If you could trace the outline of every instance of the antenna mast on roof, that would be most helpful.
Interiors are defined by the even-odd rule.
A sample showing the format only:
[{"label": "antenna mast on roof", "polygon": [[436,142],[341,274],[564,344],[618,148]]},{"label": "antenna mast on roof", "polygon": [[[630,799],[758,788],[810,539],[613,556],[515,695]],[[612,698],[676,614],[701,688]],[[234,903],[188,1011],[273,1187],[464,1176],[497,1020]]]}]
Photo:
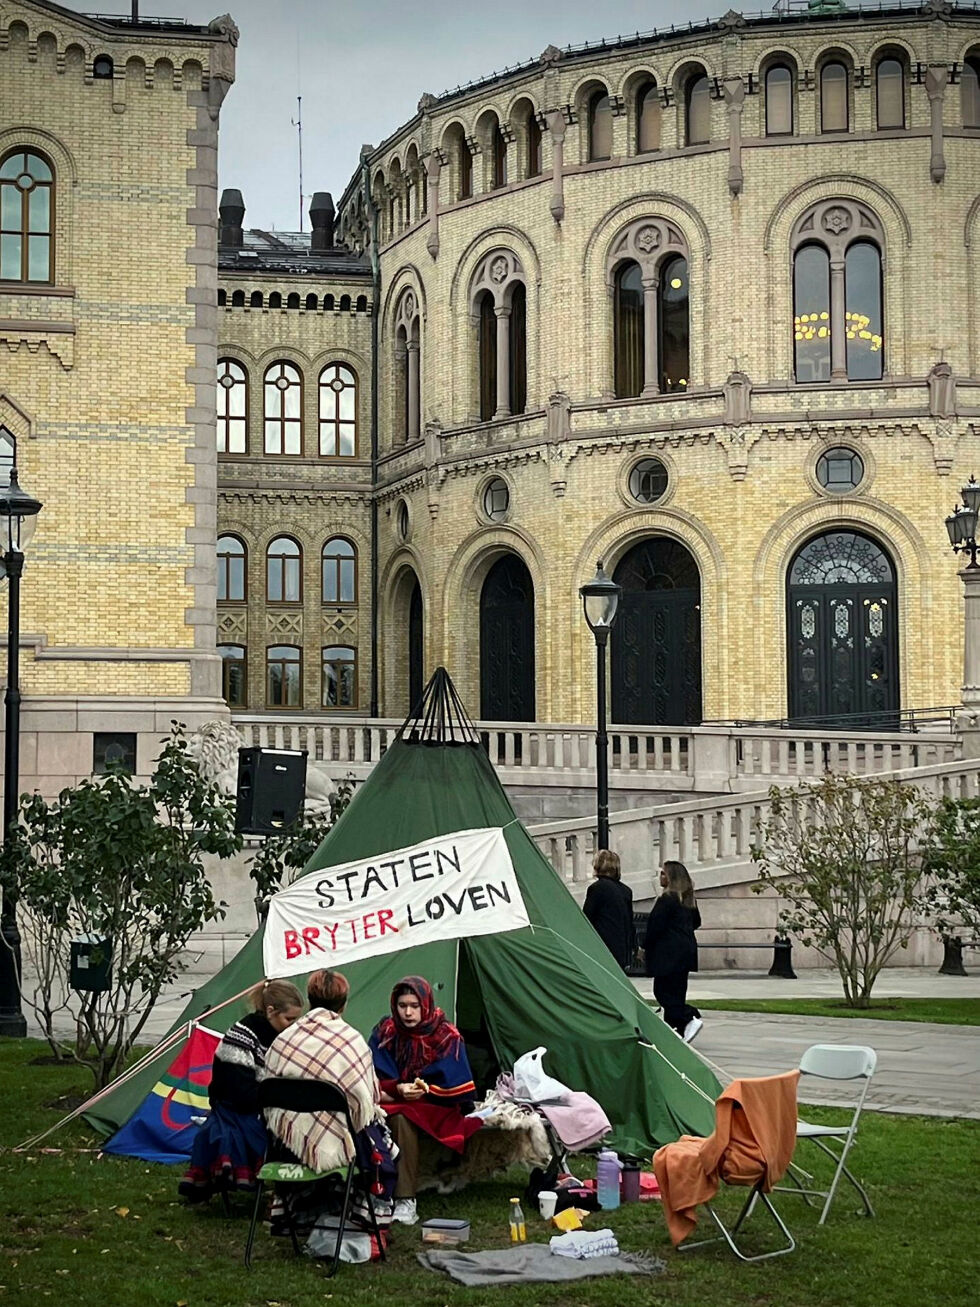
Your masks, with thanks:
[{"label": "antenna mast on roof", "polygon": [[297,127],[298,145],[299,191],[299,230],[301,234],[304,230],[303,197],[303,163],[302,140],[302,126],[301,115],[302,95],[297,95],[297,118],[292,123]]}]

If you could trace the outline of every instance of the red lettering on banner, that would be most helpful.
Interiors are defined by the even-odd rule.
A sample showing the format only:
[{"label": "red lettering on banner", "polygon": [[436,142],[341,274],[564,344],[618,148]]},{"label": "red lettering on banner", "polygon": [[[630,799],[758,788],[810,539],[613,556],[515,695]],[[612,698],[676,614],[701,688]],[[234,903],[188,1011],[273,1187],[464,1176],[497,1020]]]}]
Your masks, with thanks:
[{"label": "red lettering on banner", "polygon": [[365,941],[374,938],[374,931],[376,924],[376,914],[372,913],[367,913],[362,920],[362,934]]},{"label": "red lettering on banner", "polygon": [[300,956],[302,950],[298,942],[298,936],[296,930],[284,930],[285,953],[287,958],[291,959]]},{"label": "red lettering on banner", "polygon": [[305,927],[302,932],[302,936],[307,955],[314,949],[322,952],[326,951],[323,946],[318,941],[320,933],[318,927]]},{"label": "red lettering on banner", "polygon": [[390,924],[391,920],[394,915],[393,909],[379,909],[377,914],[380,927],[380,932],[383,937],[387,933],[399,933],[399,928]]}]

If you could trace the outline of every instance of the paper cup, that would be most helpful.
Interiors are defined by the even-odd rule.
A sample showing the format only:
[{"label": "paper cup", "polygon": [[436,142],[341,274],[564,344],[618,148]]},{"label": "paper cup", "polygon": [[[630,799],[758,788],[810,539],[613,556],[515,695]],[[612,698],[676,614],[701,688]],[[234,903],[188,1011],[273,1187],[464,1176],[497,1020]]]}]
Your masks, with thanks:
[{"label": "paper cup", "polygon": [[540,1215],[543,1219],[549,1220],[554,1216],[557,1202],[557,1194],[552,1191],[540,1191],[538,1197]]}]

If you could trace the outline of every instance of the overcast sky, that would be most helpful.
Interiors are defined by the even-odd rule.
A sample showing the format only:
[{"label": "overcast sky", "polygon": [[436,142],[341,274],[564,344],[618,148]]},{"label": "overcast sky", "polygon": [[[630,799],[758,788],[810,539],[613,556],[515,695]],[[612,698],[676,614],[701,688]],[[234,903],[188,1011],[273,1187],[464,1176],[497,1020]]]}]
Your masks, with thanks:
[{"label": "overcast sky", "polygon": [[[721,14],[729,7],[729,0],[549,0],[371,0],[335,3],[330,0],[225,0],[241,32],[237,55],[237,79],[222,108],[220,136],[220,186],[241,189],[247,207],[245,226],[297,231],[299,223],[297,135],[297,94],[302,94],[304,216],[313,190],[330,190],[338,201],[355,169],[362,143],[377,144],[415,113],[419,96],[426,91],[436,94],[536,56],[550,43],[564,46]],[[221,0],[140,0],[144,16],[165,15],[203,24],[225,10]],[[131,0],[60,0],[75,10],[129,15]]]}]

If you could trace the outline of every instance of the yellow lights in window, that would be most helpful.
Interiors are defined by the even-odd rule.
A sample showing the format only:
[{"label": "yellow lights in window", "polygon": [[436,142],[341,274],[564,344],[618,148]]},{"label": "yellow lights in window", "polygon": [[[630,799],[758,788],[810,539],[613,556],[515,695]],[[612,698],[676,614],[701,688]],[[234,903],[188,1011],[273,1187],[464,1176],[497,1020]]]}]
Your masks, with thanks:
[{"label": "yellow lights in window", "polygon": [[[831,335],[828,312],[813,313],[798,315],[794,318],[794,337],[796,341],[811,341],[815,339],[827,339]],[[845,315],[845,335],[848,340],[860,340],[866,342],[870,352],[878,352],[882,349],[883,339],[881,335],[869,330],[870,317],[862,313],[847,311]]]},{"label": "yellow lights in window", "polygon": [[682,279],[678,277],[673,277],[670,282],[670,286],[674,289],[680,289],[683,284]]}]

